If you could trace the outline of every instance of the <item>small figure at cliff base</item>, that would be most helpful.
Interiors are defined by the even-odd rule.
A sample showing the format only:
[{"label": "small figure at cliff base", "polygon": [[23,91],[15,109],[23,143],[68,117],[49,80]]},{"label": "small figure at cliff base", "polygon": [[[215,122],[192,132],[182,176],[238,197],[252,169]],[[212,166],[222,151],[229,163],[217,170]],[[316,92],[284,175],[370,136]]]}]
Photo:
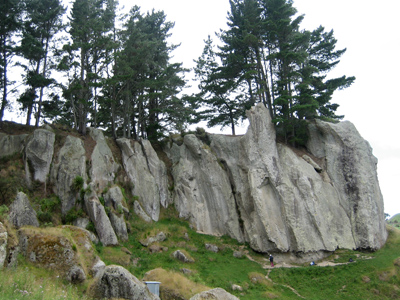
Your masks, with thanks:
[{"label": "small figure at cliff base", "polygon": [[270,254],[269,258],[271,265],[271,267],[274,267],[273,258],[274,257]]}]

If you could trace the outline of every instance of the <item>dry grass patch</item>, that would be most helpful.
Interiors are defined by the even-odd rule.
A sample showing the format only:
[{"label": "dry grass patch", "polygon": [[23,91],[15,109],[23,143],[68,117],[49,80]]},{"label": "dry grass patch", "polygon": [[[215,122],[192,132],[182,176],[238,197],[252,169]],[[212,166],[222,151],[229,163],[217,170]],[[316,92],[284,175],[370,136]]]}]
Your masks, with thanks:
[{"label": "dry grass patch", "polygon": [[147,281],[157,281],[161,282],[160,287],[160,295],[162,299],[188,299],[194,295],[201,292],[206,291],[211,289],[211,288],[201,284],[192,281],[181,274],[176,272],[170,271],[165,270],[161,268],[157,268],[146,273],[143,279]]}]

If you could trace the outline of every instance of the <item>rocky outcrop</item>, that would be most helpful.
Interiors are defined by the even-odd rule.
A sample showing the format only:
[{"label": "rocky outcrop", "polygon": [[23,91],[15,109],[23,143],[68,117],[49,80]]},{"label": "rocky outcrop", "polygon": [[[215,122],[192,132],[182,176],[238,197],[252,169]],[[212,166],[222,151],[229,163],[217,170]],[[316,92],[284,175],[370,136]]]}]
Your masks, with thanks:
[{"label": "rocky outcrop", "polygon": [[243,233],[240,227],[240,220],[234,196],[229,177],[223,166],[209,147],[197,139],[195,135],[189,134],[184,137],[183,144],[180,146],[174,143],[166,150],[173,164],[172,174],[174,179],[174,190],[175,194],[174,199],[175,206],[179,212],[179,216],[189,220],[198,230],[208,234],[222,235],[227,234],[241,242],[244,241]]},{"label": "rocky outcrop", "polygon": [[19,192],[16,198],[11,205],[10,208],[9,218],[10,222],[14,227],[19,228],[23,226],[34,226],[38,228],[39,224],[36,211],[32,207],[27,196],[23,192]]},{"label": "rocky outcrop", "polygon": [[116,162],[104,136],[102,131],[94,128],[90,128],[90,136],[95,140],[96,144],[91,155],[91,166],[89,170],[90,178],[95,184],[97,191],[103,191],[105,187],[110,184],[113,184],[117,173],[121,166]]},{"label": "rocky outcrop", "polygon": [[114,187],[109,188],[105,194],[103,194],[104,201],[106,206],[111,208],[118,212],[124,213],[125,215],[129,215],[129,210],[126,206],[125,200],[121,190],[118,186],[114,186]]},{"label": "rocky outcrop", "polygon": [[[110,221],[107,215],[104,206],[100,202],[94,189],[91,189],[91,193],[85,195],[85,207],[88,214],[91,220],[95,226],[98,236],[103,245],[107,246],[114,245],[118,245],[118,240],[114,230]],[[93,188],[93,184],[89,185]]]},{"label": "rocky outcrop", "polygon": [[51,171],[51,182],[53,185],[53,192],[61,199],[62,207],[62,214],[64,215],[75,206],[76,201],[79,196],[80,191],[76,190],[73,185],[75,179],[79,176],[83,178],[85,183],[87,179],[86,170],[86,159],[84,146],[82,140],[76,137],[71,136],[67,136],[64,144],[55,157]]},{"label": "rocky outcrop", "polygon": [[347,218],[351,223],[351,230],[357,248],[371,249],[374,250],[379,249],[385,242],[387,236],[385,226],[384,215],[383,198],[381,193],[377,176],[377,160],[373,155],[371,146],[360,135],[353,124],[347,121],[335,124],[318,121],[309,125],[310,137],[307,147],[312,154],[319,158],[325,159],[326,169],[333,186],[336,188],[340,196],[338,205],[344,208]]},{"label": "rocky outcrop", "polygon": [[47,179],[50,169],[50,165],[52,161],[54,149],[55,135],[53,132],[43,129],[37,129],[28,139],[24,152],[25,168],[26,175],[28,183],[31,183],[32,180],[36,180],[45,183]]},{"label": "rocky outcrop", "polygon": [[25,141],[28,136],[28,134],[16,135],[9,135],[2,133],[0,133],[0,157],[4,157],[12,155],[15,153],[19,153],[23,150],[25,143]]},{"label": "rocky outcrop", "polygon": [[[73,283],[80,283],[87,279],[86,270],[91,268],[98,259],[94,253],[90,240],[84,231],[76,227],[69,226],[65,226],[61,228],[43,229],[28,227],[22,228],[18,231],[20,251],[22,255],[26,257],[30,262],[40,267],[46,268],[58,273],[67,280]],[[79,255],[85,255],[84,262]]]},{"label": "rocky outcrop", "polygon": [[159,300],[160,298],[149,291],[146,285],[139,280],[127,270],[121,266],[111,265],[106,267],[102,275],[97,278],[90,288],[89,294],[97,299],[101,299],[105,298],[110,299],[112,298],[117,299],[142,300]]},{"label": "rocky outcrop", "polygon": [[172,142],[165,150],[173,163],[173,173],[175,188],[175,204],[181,217],[187,218],[197,229],[209,234],[227,234],[241,241],[248,241],[254,250],[262,252],[318,253],[343,248],[379,249],[387,238],[383,217],[383,202],[376,176],[376,162],[369,146],[360,136],[350,123],[329,124],[321,121],[316,122],[310,125],[309,151],[302,153],[276,141],[275,130],[267,109],[260,104],[248,111],[250,123],[247,133],[243,136],[236,137],[220,135],[211,135],[211,144],[209,148],[193,135],[186,135],[181,145]]},{"label": "rocky outcrop", "polygon": [[192,300],[205,300],[209,299],[222,300],[240,300],[237,297],[225,291],[224,289],[220,288],[216,288],[214,289],[197,294],[189,299]]},{"label": "rocky outcrop", "polygon": [[127,228],[125,220],[124,215],[119,215],[113,212],[110,212],[109,214],[109,218],[112,226],[116,235],[117,235],[119,239],[123,241],[127,241],[128,239],[128,235]]},{"label": "rocky outcrop", "polygon": [[139,200],[144,210],[150,217],[153,221],[158,221],[161,203],[166,206],[168,197],[167,181],[166,174],[165,166],[162,167],[163,163],[159,160],[147,141],[138,142],[125,139],[118,139],[117,142],[121,150],[124,168],[130,180],[133,185],[132,192],[133,195],[139,196]]}]

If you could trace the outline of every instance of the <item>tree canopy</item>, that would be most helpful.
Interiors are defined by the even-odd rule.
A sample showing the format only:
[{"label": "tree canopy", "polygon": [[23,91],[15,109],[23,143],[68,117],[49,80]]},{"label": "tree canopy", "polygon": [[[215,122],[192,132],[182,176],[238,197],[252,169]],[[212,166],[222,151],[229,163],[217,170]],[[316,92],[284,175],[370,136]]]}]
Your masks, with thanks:
[{"label": "tree canopy", "polygon": [[[168,20],[164,12],[153,10],[143,14],[138,6],[133,6],[127,15],[120,14],[116,0],[74,0],[67,9],[60,0],[4,0],[0,6],[0,87],[1,91],[0,122],[10,101],[10,92],[15,92],[12,98],[26,115],[26,122],[29,126],[34,115],[36,127],[44,120],[69,125],[85,135],[87,126],[104,128],[115,138],[122,136],[158,140],[171,131],[184,131],[190,124],[203,120],[210,126],[229,127],[234,135],[236,126],[246,118],[245,111],[258,102],[262,102],[268,108],[279,134],[288,142],[303,145],[307,139],[306,126],[308,121],[317,118],[329,120],[341,119],[336,113],[338,105],[330,102],[335,91],[350,86],[356,78],[343,76],[336,78],[329,77],[329,73],[339,62],[346,49],[337,49],[333,30],[327,31],[321,26],[312,31],[300,29],[304,16],[298,14],[291,0],[230,0],[227,29],[218,31],[216,44],[209,36],[194,69],[199,92],[191,95],[182,94],[187,84],[185,74],[189,71],[180,63],[171,63],[172,53],[179,45],[170,45],[169,40],[174,23]],[[13,82],[8,75],[17,67],[23,69],[22,82]]]}]

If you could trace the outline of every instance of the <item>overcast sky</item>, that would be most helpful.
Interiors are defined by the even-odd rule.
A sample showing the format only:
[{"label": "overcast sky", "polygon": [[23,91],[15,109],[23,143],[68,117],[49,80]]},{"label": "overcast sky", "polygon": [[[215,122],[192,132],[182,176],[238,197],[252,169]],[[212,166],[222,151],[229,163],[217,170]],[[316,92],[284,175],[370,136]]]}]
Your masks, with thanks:
[{"label": "overcast sky", "polygon": [[[400,43],[400,20],[398,16],[400,0],[383,0],[379,1],[363,0],[294,0],[294,5],[300,14],[304,14],[303,28],[312,30],[321,25],[327,30],[333,29],[338,42],[338,49],[347,48],[347,51],[333,72],[333,76],[356,76],[356,82],[348,89],[336,92],[332,102],[340,104],[338,114],[345,115],[345,120],[351,121],[362,135],[372,146],[374,155],[378,158],[378,176],[385,203],[385,212],[393,215],[400,212],[400,198],[397,186],[400,182],[400,97],[397,89],[400,79],[399,73],[400,69],[399,51]],[[129,7],[135,4],[141,7],[143,12],[153,9],[162,10],[167,14],[167,20],[175,22],[175,27],[172,32],[171,42],[182,44],[174,53],[174,60],[184,63],[185,68],[194,67],[193,60],[200,56],[204,46],[203,40],[221,28],[226,28],[226,18],[229,7],[229,0],[134,0],[130,1],[120,0],[121,4]]]}]

